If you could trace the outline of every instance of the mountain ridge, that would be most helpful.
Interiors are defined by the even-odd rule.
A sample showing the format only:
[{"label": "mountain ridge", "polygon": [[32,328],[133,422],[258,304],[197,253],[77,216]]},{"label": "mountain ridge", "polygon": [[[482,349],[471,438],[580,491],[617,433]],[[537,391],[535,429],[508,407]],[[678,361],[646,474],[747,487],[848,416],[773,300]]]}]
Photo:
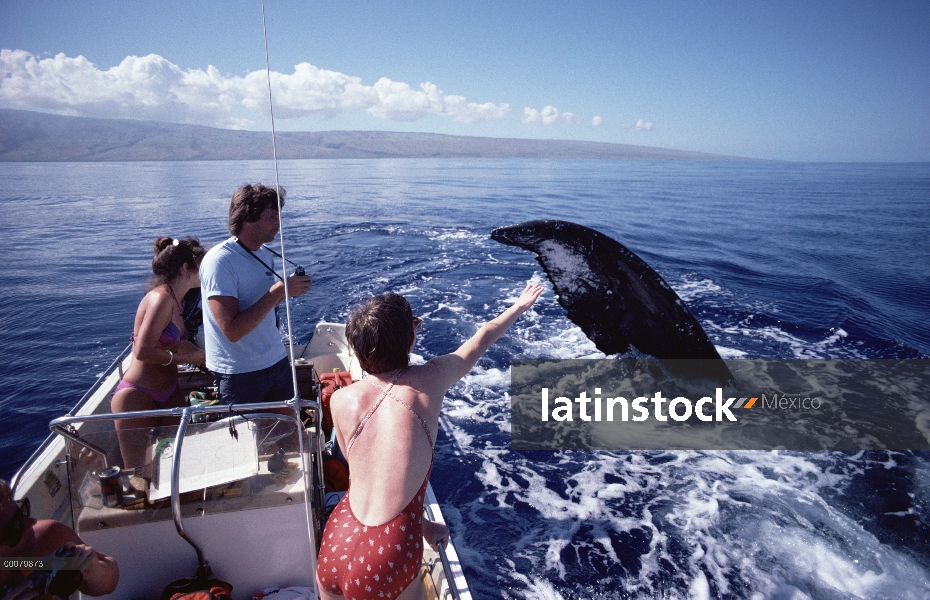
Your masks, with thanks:
[{"label": "mountain ridge", "polygon": [[[65,116],[13,109],[0,109],[0,162],[82,162],[224,160],[266,160],[271,158],[269,132],[221,129],[204,126],[161,122]],[[747,160],[740,158],[706,153],[611,143],[568,140],[472,137],[430,133],[412,133],[369,131],[318,131],[314,132],[277,132],[276,137],[278,159],[412,158],[570,158],[648,160]]]}]

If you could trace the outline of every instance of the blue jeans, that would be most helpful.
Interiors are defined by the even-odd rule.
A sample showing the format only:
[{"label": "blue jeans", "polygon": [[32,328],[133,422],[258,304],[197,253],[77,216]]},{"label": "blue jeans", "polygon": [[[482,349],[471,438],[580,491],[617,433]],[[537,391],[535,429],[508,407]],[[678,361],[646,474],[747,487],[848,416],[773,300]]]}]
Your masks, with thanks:
[{"label": "blue jeans", "polygon": [[217,374],[218,388],[220,400],[223,404],[242,404],[288,400],[294,397],[293,381],[289,361],[286,357],[274,365],[265,369],[245,373],[231,374]]}]

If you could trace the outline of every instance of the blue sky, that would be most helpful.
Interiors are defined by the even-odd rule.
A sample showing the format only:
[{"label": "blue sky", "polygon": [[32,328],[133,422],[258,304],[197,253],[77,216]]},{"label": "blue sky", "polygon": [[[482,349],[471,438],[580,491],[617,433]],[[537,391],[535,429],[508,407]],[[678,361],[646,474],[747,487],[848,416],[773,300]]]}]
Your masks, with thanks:
[{"label": "blue sky", "polygon": [[[581,2],[461,1],[325,2],[270,0],[265,3],[278,130],[350,129],[429,132],[496,137],[576,139],[654,146],[760,158],[811,161],[930,161],[930,2],[744,2]],[[0,106],[76,115],[141,118],[250,129],[269,129],[260,0],[131,2],[0,0]]]}]

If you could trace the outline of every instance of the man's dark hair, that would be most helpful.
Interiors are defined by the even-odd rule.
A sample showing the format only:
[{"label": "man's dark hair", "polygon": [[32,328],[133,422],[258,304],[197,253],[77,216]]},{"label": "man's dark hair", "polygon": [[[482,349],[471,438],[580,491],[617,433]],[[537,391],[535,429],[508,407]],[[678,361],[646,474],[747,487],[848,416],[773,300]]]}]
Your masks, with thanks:
[{"label": "man's dark hair", "polygon": [[394,293],[387,293],[369,299],[352,310],[346,325],[346,336],[363,369],[370,374],[386,373],[409,365],[409,353],[415,337],[412,311],[406,299]]},{"label": "man's dark hair", "polygon": [[[259,184],[246,184],[241,187],[233,194],[230,206],[228,226],[230,233],[237,236],[240,232],[244,223],[258,221],[265,209],[270,207],[278,211],[278,198],[275,189]],[[283,209],[286,189],[280,188],[281,198],[280,205]]]}]

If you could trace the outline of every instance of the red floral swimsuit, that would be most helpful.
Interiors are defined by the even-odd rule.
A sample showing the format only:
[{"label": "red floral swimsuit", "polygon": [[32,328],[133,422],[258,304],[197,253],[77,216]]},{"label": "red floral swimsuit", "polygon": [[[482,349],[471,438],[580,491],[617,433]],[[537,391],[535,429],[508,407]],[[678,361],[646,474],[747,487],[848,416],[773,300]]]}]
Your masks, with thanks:
[{"label": "red floral swimsuit", "polygon": [[[317,566],[317,577],[322,587],[330,592],[354,599],[395,598],[406,589],[417,575],[422,558],[422,523],[425,494],[432,466],[432,458],[430,467],[420,489],[398,515],[383,524],[372,526],[362,524],[352,511],[348,491],[332,513],[326,527]],[[347,454],[364,426],[385,398],[389,396],[408,410],[419,420],[433,450],[434,446],[425,421],[413,409],[394,396],[390,391],[405,369],[396,374],[387,389],[367,379],[370,384],[382,390],[383,394],[359,424],[348,443]]]}]

